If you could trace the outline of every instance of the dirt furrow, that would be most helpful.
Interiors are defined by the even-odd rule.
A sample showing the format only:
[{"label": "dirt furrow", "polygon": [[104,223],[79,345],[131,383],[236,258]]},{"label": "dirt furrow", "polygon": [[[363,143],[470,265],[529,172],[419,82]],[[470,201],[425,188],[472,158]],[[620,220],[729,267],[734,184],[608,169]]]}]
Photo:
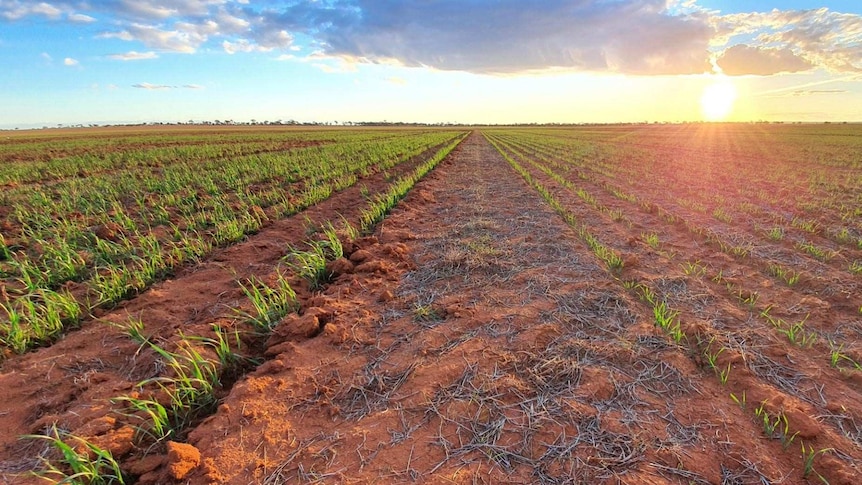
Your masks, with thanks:
[{"label": "dirt furrow", "polygon": [[[535,178],[553,193],[574,216],[603,242],[622,254],[625,262],[620,282],[631,281],[648,285],[675,310],[682,311],[683,330],[692,341],[692,356],[695,362],[702,362],[700,344],[694,345],[694,337],[709,340],[711,334],[716,337],[716,349],[709,345],[704,347],[714,354],[722,344],[726,349],[718,360],[719,366],[734,365],[722,399],[729,399],[727,392],[734,392],[737,397],[746,392],[750,403],[768,399],[768,406],[794,413],[795,420],[804,430],[801,434],[810,444],[819,436],[818,444],[835,447],[855,455],[859,445],[845,436],[843,425],[833,418],[846,412],[848,416],[857,416],[854,381],[845,382],[846,377],[827,367],[828,353],[813,354],[812,350],[793,346],[759,318],[754,308],[735,303],[724,287],[725,281],[720,284],[686,273],[680,261],[695,261],[691,251],[702,253],[690,240],[692,235],[677,235],[679,227],[640,214],[623,222],[614,222],[606,213],[580,200],[573,190],[565,187],[524,160]],[[719,253],[701,256],[706,267],[732,267],[724,276],[735,284],[750,284],[747,268],[739,268],[734,259]],[[663,245],[660,251],[643,242],[643,231],[664,227],[661,234],[678,243],[672,250]],[[823,467],[834,473],[833,480],[843,480],[852,473],[853,458],[846,454],[837,453],[843,463],[832,461]],[[757,423],[741,421],[737,433],[747,429],[752,438],[761,433]],[[617,204],[605,193],[597,203]],[[778,463],[774,473],[778,470],[792,466],[792,462]],[[820,426],[813,418],[820,418],[829,423],[829,427]],[[776,443],[776,461],[781,449]],[[577,179],[576,186],[581,187],[585,182]]]},{"label": "dirt furrow", "polygon": [[[474,134],[461,145],[458,154],[421,182],[372,238],[361,242],[363,263],[379,268],[373,275],[342,275],[294,325],[324,319],[326,331],[315,339],[278,338],[268,351],[275,358],[236,386],[213,417],[191,433],[188,441],[201,452],[201,465],[187,476],[192,483],[280,483],[315,479],[349,483],[388,481],[549,483],[571,481],[645,483],[685,480],[718,482],[726,475],[758,479],[762,467],[771,475],[779,473],[758,435],[741,435],[726,423],[746,419],[741,410],[718,399],[725,391],[653,327],[648,313],[603,270],[570,229],[509,167],[481,135]],[[742,450],[753,451],[763,462],[752,461]]]},{"label": "dirt furrow", "polygon": [[[0,413],[0,482],[19,483],[22,478],[14,474],[32,469],[38,462],[42,444],[20,439],[23,434],[41,433],[55,424],[61,429],[85,437],[99,436],[97,443],[119,455],[134,454],[131,430],[117,413],[118,407],[109,400],[132,391],[139,381],[159,375],[164,370],[158,356],[132,341],[123,328],[132,316],[146,323],[145,334],[160,346],[171,348],[184,335],[207,335],[215,322],[231,328],[236,317],[232,309],[246,305],[246,299],[237,283],[254,275],[260,278],[269,275],[291,246],[298,247],[309,237],[309,231],[328,221],[338,222],[342,217],[356,224],[366,199],[388,188],[390,178],[408,173],[434,153],[398,165],[387,172],[375,174],[292,217],[272,222],[258,233],[235,245],[214,251],[206,260],[195,266],[183,268],[173,277],[108,311],[96,311],[96,317],[52,345],[5,361],[0,376],[0,387],[6,390]],[[300,300],[311,298],[307,291],[297,286]],[[263,350],[245,349],[244,354],[254,354]]]}]

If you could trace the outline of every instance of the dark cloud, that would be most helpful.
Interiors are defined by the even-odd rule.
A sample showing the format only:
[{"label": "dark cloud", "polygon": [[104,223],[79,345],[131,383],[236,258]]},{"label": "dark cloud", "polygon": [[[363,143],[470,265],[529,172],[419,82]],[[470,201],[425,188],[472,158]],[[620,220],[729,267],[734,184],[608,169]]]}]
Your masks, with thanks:
[{"label": "dark cloud", "polygon": [[780,73],[788,73],[804,71],[811,69],[813,65],[787,48],[772,48],[754,47],[744,44],[739,44],[725,50],[715,61],[725,74],[732,75],[770,75]]},{"label": "dark cloud", "polygon": [[439,69],[491,73],[510,73],[551,68],[560,68],[642,74],[683,74],[708,72],[708,45],[713,31],[704,14],[672,15],[666,10],[664,0],[571,1],[552,0],[526,6],[523,1],[505,0],[492,2],[475,0],[407,1],[385,0],[381,1],[355,0],[305,3],[279,10],[274,8],[264,12],[266,27],[305,32],[321,42],[325,53],[362,59],[374,62],[393,60],[409,66],[429,66]]}]

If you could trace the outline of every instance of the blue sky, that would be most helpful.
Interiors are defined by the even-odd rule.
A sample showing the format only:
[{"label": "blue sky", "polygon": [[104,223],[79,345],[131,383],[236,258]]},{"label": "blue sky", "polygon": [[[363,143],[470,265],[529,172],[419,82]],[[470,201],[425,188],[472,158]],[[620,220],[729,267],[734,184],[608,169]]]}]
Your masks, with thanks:
[{"label": "blue sky", "polygon": [[327,0],[282,2],[245,0],[0,1],[0,128],[51,126],[76,124],[203,120],[396,121],[483,123],[739,120],[862,121],[862,8],[857,1],[617,0],[550,0],[531,2],[507,0]]}]

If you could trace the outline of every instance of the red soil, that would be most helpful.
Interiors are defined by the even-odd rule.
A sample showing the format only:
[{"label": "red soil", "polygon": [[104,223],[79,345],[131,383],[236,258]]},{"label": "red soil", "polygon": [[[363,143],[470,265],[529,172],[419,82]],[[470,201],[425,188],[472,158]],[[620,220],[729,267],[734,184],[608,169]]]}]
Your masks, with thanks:
[{"label": "red soil", "polygon": [[[138,483],[424,482],[429,483],[806,483],[800,446],[834,450],[816,455],[813,467],[831,483],[858,484],[862,403],[859,373],[837,371],[817,360],[822,357],[790,346],[715,283],[683,274],[679,262],[700,260],[742,286],[754,288],[782,309],[799,302],[797,290],[776,287],[769,279],[655,213],[627,204],[601,191],[598,182],[581,182],[606,206],[624,211],[632,225],[616,224],[537,170],[530,171],[605,242],[617,241],[626,261],[622,274],[607,272],[582,241],[479,133],[474,133],[409,194],[372,236],[360,239],[333,268],[339,275],[319,293],[300,288],[301,313],[285,318],[265,343],[250,348],[267,360],[226,390],[216,411],[173,442],[146,452],[133,443],[134,429],[108,399],[133,391],[136,382],[159,373],[158,360],[114,327],[91,321],[53,346],[5,361],[0,378],[0,481],[20,484],[28,480],[16,473],[33,467],[42,444],[17,438],[56,425],[112,451]],[[205,334],[213,323],[233,324],[225,309],[244,298],[235,281],[253,275],[266,278],[289,244],[299,244],[305,237],[303,216],[319,223],[342,215],[354,221],[362,198],[355,186],[291,219],[279,221],[240,244],[223,250],[101,317],[118,323],[140,314],[148,332],[167,345],[184,335]],[[653,324],[652,309],[621,283],[636,278],[673,297],[688,335],[732,335],[736,342],[718,357],[718,368],[733,365],[729,381],[722,386],[694,343],[677,344]],[[842,295],[819,292],[801,302],[814,327],[827,328],[831,317],[852,318]],[[797,437],[788,446],[766,434],[754,411],[761,404],[773,417],[783,412]],[[659,230],[664,248],[679,255],[670,260],[640,240],[642,232]],[[848,281],[836,268],[825,263],[817,274]],[[656,193],[634,187],[661,207],[669,204]],[[735,404],[729,394],[748,397],[745,407]]]}]

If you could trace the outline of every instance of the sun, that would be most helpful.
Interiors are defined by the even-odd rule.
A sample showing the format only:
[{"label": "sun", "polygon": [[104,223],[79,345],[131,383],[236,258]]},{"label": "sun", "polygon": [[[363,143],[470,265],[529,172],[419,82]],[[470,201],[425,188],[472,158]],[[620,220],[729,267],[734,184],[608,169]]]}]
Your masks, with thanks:
[{"label": "sun", "polygon": [[722,77],[705,87],[700,100],[702,113],[705,120],[710,121],[723,121],[731,114],[737,95],[736,87],[728,80]]}]

